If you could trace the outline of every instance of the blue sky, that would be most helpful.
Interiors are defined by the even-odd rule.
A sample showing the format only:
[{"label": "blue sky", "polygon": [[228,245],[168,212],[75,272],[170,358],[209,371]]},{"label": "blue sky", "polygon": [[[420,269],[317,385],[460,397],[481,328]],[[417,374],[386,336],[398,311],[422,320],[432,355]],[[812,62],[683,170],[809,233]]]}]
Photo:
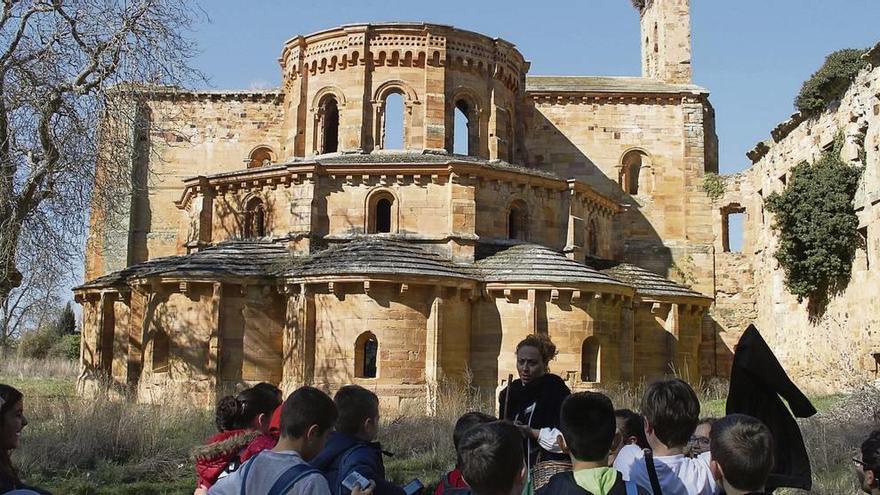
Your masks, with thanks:
[{"label": "blue sky", "polygon": [[[528,2],[477,0],[402,1],[340,0],[257,1],[205,0],[201,5],[210,21],[197,24],[193,34],[202,52],[194,63],[210,77],[212,88],[225,89],[278,86],[281,76],[277,61],[283,42],[292,37],[347,23],[391,21],[425,21],[453,25],[512,41],[532,64],[530,75],[640,75],[639,19],[629,0],[583,0]],[[716,112],[722,174],[740,171],[749,164],[744,154],[757,142],[769,137],[769,131],[793,112],[793,100],[803,82],[822,64],[825,55],[839,48],[868,47],[880,40],[880,0],[691,0],[695,82],[709,89]]]}]

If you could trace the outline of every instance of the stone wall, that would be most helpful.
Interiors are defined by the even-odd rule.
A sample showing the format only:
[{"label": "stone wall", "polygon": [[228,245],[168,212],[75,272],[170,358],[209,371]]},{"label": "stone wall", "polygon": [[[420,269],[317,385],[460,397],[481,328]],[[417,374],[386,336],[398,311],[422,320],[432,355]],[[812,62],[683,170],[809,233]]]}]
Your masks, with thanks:
[{"label": "stone wall", "polygon": [[[724,340],[731,346],[749,323],[755,323],[795,382],[816,393],[844,389],[874,376],[875,362],[871,353],[880,352],[880,317],[876,314],[880,296],[874,288],[880,284],[880,277],[874,263],[880,253],[880,102],[880,49],[878,45],[869,54],[870,67],[859,74],[844,96],[819,115],[808,118],[797,114],[774,130],[772,139],[760,144],[750,155],[755,164],[739,176],[728,179],[728,192],[715,206],[716,225],[722,225],[721,210],[732,205],[746,208],[743,254],[724,253],[717,256],[718,292],[716,311],[717,322],[724,327]],[[845,143],[841,158],[859,167],[862,150],[866,159],[862,180],[856,199],[859,227],[867,236],[863,247],[858,250],[849,283],[840,293],[833,296],[824,312],[811,314],[806,301],[800,302],[785,288],[783,271],[774,257],[779,239],[772,228],[773,215],[764,212],[763,202],[771,193],[783,190],[793,167],[803,161],[813,161],[832,145],[837,134],[843,134]],[[750,267],[753,280],[744,272],[743,264]]]}]

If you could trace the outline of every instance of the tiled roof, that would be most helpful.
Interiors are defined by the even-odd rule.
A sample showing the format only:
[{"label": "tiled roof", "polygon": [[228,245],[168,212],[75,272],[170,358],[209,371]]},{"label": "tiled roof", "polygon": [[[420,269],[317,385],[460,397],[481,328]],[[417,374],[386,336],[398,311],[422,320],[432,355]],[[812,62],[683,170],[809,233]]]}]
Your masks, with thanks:
[{"label": "tiled roof", "polygon": [[588,259],[587,263],[607,275],[635,288],[637,295],[659,297],[677,297],[702,298],[711,302],[711,298],[682,285],[643,268],[627,263],[593,258]]},{"label": "tiled roof", "polygon": [[589,93],[668,93],[672,94],[683,93],[709,93],[706,89],[696,85],[688,84],[672,84],[654,79],[639,77],[574,76],[526,76],[526,92],[566,92]]},{"label": "tiled roof", "polygon": [[625,287],[625,284],[583,264],[570,259],[561,253],[543,246],[532,244],[520,244],[509,247],[476,262],[485,282],[531,282],[581,284],[604,284]]},{"label": "tiled roof", "polygon": [[285,260],[290,256],[287,248],[283,245],[275,243],[251,241],[227,241],[188,255],[158,258],[137,264],[88,282],[77,288],[83,289],[116,286],[126,283],[129,279],[145,277],[181,277],[196,278],[235,277],[248,278],[269,276]]},{"label": "tiled roof", "polygon": [[379,236],[364,236],[343,244],[334,246],[306,257],[296,259],[288,268],[281,271],[279,275],[287,277],[302,278],[338,275],[399,275],[477,280],[471,266],[456,264],[416,245]]}]

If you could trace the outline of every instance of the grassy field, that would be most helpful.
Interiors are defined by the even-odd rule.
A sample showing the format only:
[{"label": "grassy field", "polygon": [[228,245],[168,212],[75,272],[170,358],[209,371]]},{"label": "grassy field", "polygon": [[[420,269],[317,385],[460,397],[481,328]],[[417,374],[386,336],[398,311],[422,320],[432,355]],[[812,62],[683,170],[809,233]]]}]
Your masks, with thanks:
[{"label": "grassy field", "polygon": [[[196,476],[188,452],[214,432],[211,411],[189,408],[180,404],[144,405],[101,397],[85,399],[75,395],[75,366],[64,367],[64,363],[31,364],[0,361],[0,382],[15,386],[25,393],[26,414],[30,422],[23,435],[21,448],[14,452],[13,459],[27,481],[57,493],[78,494],[192,494]],[[384,426],[380,438],[385,449],[396,454],[385,461],[389,479],[402,484],[416,477],[431,487],[454,462],[451,433],[455,420],[468,410],[492,411],[492,398],[471,388],[458,385],[440,387],[437,417],[427,417],[417,411],[383,419]],[[814,494],[856,493],[849,459],[864,437],[875,425],[874,413],[880,408],[880,392],[873,388],[867,388],[850,395],[818,397],[813,400],[820,414],[801,423],[814,468]],[[703,416],[720,416],[724,414],[723,383],[701,388]],[[618,387],[608,391],[616,406],[635,408],[643,387]]]}]

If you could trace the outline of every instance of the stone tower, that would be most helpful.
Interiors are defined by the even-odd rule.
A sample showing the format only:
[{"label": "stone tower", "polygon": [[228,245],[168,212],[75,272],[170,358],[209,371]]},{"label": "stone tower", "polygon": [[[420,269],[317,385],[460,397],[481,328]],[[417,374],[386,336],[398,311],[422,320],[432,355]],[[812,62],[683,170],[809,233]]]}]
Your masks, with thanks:
[{"label": "stone tower", "polygon": [[691,53],[691,36],[689,0],[644,0],[641,10],[642,67],[643,77],[650,78],[673,84],[690,84],[692,80]]}]

